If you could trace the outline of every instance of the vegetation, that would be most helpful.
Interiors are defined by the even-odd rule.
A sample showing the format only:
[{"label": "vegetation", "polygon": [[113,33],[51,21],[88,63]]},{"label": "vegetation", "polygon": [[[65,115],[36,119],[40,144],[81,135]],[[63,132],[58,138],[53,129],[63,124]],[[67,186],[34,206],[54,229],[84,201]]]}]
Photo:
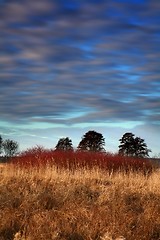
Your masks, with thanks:
[{"label": "vegetation", "polygon": [[19,145],[18,144],[16,141],[8,139],[5,140],[4,141],[0,135],[0,155],[4,153],[4,156],[7,157],[11,157],[17,154],[18,152]]},{"label": "vegetation", "polygon": [[18,151],[18,143],[15,141],[8,139],[4,141],[3,144],[3,149],[6,157],[11,157],[15,155],[16,155],[16,154]]},{"label": "vegetation", "polygon": [[55,148],[56,150],[65,151],[69,151],[67,150],[72,151],[73,151],[72,140],[67,137],[65,138],[60,138]]},{"label": "vegetation", "polygon": [[152,151],[148,149],[146,143],[145,144],[144,139],[142,139],[139,137],[134,137],[135,135],[131,133],[125,133],[121,139],[120,140],[119,150],[119,154],[129,156],[133,156],[142,158],[147,157],[149,156],[149,152],[151,152]]},{"label": "vegetation", "polygon": [[[98,153],[76,153],[84,156],[91,163],[96,164],[90,168],[77,165],[74,171],[67,167],[61,166],[61,160],[62,156],[73,157],[72,152],[57,152],[58,159],[52,166],[47,160],[47,153],[44,149],[38,148],[21,156],[21,161],[25,161],[26,165],[20,165],[15,160],[14,164],[9,164],[0,171],[0,214],[2,221],[0,221],[0,239],[3,240],[97,240],[116,240],[120,239],[137,240],[160,240],[160,209],[159,205],[160,191],[159,184],[160,174],[159,170],[152,171],[152,173],[145,175],[140,171],[132,171],[131,169],[127,172],[122,169],[117,171],[108,171],[98,167],[103,154],[95,155]],[[114,156],[112,160],[118,163],[118,156]],[[36,160],[37,165],[31,166],[29,163]],[[53,163],[55,157],[48,151]],[[42,165],[38,164],[41,159]],[[46,159],[42,161],[45,155]],[[92,160],[97,159],[97,162]],[[116,164],[113,166],[113,170]],[[48,162],[45,166],[46,161]]]},{"label": "vegetation", "polygon": [[100,133],[95,132],[97,131],[87,131],[89,132],[85,133],[83,137],[78,146],[78,150],[98,152],[104,152],[105,150],[104,151],[105,140],[102,134]]},{"label": "vegetation", "polygon": [[82,151],[58,151],[44,149],[43,147],[37,146],[36,147],[29,149],[15,157],[11,159],[12,163],[19,166],[26,168],[31,167],[38,167],[50,165],[51,166],[53,165],[58,167],[60,169],[68,169],[74,171],[80,168],[91,169],[96,167],[104,171],[107,171],[111,173],[116,172],[122,170],[128,172],[131,170],[136,172],[140,172],[146,175],[152,172],[153,166],[149,160],[145,159],[139,159],[128,157],[121,156],[117,154],[113,154],[100,152]]},{"label": "vegetation", "polygon": [[131,133],[124,134],[121,140],[119,154],[109,154],[104,151],[105,142],[102,134],[92,131],[88,131],[83,137],[78,147],[77,151],[73,151],[72,142],[69,138],[61,138],[56,145],[55,150],[48,150],[41,146],[37,146],[29,149],[16,155],[18,145],[15,141],[7,140],[3,141],[0,137],[0,148],[8,156],[12,156],[9,163],[0,165],[0,216],[2,220],[0,223],[0,240],[106,240],[160,240],[160,209],[159,205],[160,191],[159,185],[160,173],[159,168],[146,159],[139,159],[139,157],[148,156],[148,149],[143,139],[137,138]]},{"label": "vegetation", "polygon": [[3,150],[3,140],[1,136],[0,137],[0,156]]},{"label": "vegetation", "polygon": [[[119,155],[125,156],[142,158],[149,157],[149,152],[151,152],[144,140],[139,137],[133,137],[136,136],[132,133],[125,133],[119,141],[120,141],[119,150]],[[77,148],[77,151],[94,152],[99,152],[104,153],[105,151],[105,139],[102,134],[93,130],[85,133],[82,138]],[[18,153],[18,147],[19,147],[17,142],[9,139],[8,139],[4,141],[0,135],[0,156],[3,152],[4,153],[6,157],[12,157]],[[64,137],[66,138],[59,138],[58,142],[53,150],[60,151],[74,151],[72,141],[69,137]]]}]

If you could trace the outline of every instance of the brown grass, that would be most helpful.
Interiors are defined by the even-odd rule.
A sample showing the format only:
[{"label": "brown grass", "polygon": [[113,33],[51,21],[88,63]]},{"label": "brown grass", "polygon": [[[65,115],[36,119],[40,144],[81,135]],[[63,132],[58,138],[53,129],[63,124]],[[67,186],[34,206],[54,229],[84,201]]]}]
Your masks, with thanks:
[{"label": "brown grass", "polygon": [[98,169],[88,170],[83,169],[72,172],[65,170],[60,170],[54,167],[48,167],[36,169],[24,169],[16,168],[11,165],[2,168],[0,172],[0,240],[95,240],[113,240],[117,239],[136,240],[160,240],[160,173],[158,170],[147,177],[139,173],[126,173],[120,172],[113,174],[109,174]]}]

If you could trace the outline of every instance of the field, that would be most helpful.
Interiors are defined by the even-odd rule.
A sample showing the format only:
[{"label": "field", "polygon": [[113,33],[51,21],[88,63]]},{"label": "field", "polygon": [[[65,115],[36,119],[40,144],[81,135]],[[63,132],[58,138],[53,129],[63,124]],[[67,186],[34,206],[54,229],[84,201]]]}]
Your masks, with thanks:
[{"label": "field", "polygon": [[147,162],[139,162],[140,160],[130,159],[130,164],[126,164],[127,160],[116,156],[112,156],[96,155],[77,153],[77,155],[60,153],[55,153],[40,151],[31,151],[14,160],[10,163],[0,168],[0,240],[116,240],[120,239],[133,240],[160,240],[160,173],[159,168],[155,169]]}]

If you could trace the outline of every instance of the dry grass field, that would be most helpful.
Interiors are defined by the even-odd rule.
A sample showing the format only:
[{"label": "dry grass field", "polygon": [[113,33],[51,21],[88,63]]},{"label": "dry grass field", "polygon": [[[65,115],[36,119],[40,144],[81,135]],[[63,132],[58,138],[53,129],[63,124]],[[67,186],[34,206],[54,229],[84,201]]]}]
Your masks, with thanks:
[{"label": "dry grass field", "polygon": [[94,168],[89,170],[83,169],[78,169],[74,171],[59,169],[54,166],[23,168],[9,164],[0,168],[0,240],[116,240],[120,239],[133,240],[160,240],[160,173],[159,169],[148,175],[134,172],[129,172],[125,173],[121,171],[113,173]]}]

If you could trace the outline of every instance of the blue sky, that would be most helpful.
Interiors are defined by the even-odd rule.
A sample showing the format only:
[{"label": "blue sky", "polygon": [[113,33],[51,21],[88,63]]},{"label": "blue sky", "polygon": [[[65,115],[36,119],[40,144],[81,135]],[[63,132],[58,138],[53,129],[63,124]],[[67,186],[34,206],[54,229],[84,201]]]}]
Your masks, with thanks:
[{"label": "blue sky", "polygon": [[114,0],[110,1],[100,0],[21,0],[0,0],[0,27],[1,31],[0,46],[0,134],[4,139],[8,138],[18,141],[21,150],[37,145],[42,145],[48,148],[54,148],[60,137],[70,137],[76,148],[84,133],[91,129],[102,133],[105,138],[107,151],[115,152],[118,150],[119,140],[125,132],[131,132],[145,140],[153,155],[160,153],[160,41],[160,0]]}]

